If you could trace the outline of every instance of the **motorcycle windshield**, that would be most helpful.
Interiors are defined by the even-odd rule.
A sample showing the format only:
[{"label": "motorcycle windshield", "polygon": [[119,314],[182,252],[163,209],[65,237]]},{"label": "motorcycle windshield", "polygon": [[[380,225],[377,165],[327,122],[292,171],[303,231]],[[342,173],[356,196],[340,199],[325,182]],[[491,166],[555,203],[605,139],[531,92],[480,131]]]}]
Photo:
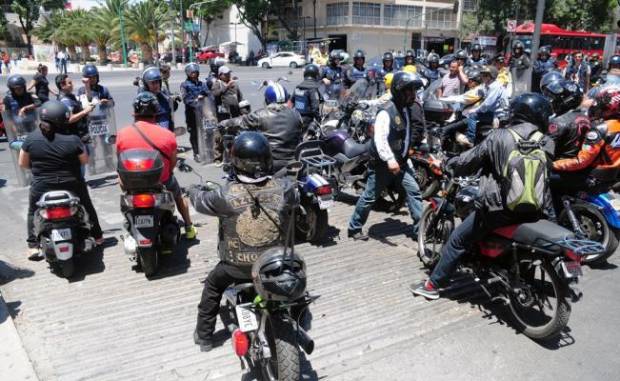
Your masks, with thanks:
[{"label": "motorcycle windshield", "polygon": [[431,83],[424,91],[422,97],[423,101],[432,100],[436,100],[437,98],[436,94],[441,85],[441,78],[439,78]]},{"label": "motorcycle windshield", "polygon": [[363,99],[372,99],[377,93],[377,89],[375,81],[370,82],[366,79],[361,79],[356,81],[346,94],[344,101],[345,103],[350,102],[356,102]]}]

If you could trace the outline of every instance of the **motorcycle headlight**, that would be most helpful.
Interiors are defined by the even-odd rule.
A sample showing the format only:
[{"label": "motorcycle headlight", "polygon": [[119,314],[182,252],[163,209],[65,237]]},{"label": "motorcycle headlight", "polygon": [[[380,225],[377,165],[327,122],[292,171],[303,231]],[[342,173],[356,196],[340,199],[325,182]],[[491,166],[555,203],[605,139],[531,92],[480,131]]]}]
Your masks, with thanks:
[{"label": "motorcycle headlight", "polygon": [[364,114],[362,110],[355,110],[352,114],[351,116],[351,120],[352,124],[356,125],[364,118]]}]

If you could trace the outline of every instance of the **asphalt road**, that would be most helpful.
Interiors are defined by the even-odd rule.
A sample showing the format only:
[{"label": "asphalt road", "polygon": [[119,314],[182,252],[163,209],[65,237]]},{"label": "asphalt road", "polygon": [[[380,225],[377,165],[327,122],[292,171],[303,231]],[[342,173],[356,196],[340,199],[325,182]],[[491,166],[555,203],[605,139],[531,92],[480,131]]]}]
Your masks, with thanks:
[{"label": "asphalt road", "polygon": [[[453,298],[430,302],[411,296],[407,286],[426,276],[416,256],[416,244],[410,239],[411,219],[405,214],[394,215],[372,212],[368,224],[372,238],[364,243],[346,239],[346,226],[353,209],[352,201],[338,202],[329,215],[331,241],[321,247],[302,243],[298,249],[308,262],[309,291],[322,296],[312,307],[313,318],[310,333],[316,341],[316,351],[304,361],[304,380],[314,380],[616,380],[620,372],[620,360],[618,356],[620,303],[620,255],[613,256],[606,268],[586,269],[581,285],[584,298],[573,305],[568,327],[557,341],[541,344],[528,339],[513,328],[504,307],[489,302],[478,292],[456,293]],[[80,260],[76,277],[68,281],[51,274],[44,262],[30,262],[25,259],[25,225],[27,189],[16,186],[7,144],[0,142],[0,231],[5,239],[0,247],[0,259],[30,270],[34,273],[0,286],[20,336],[40,380],[239,380],[242,373],[228,341],[205,355],[192,342],[197,305],[206,273],[216,264],[217,221],[211,217],[193,214],[199,226],[199,242],[181,242],[176,256],[166,260],[160,275],[151,281],[132,269],[125,257],[120,239],[123,219],[118,210],[119,191],[116,176],[106,176],[91,182],[91,194],[107,238],[106,248]],[[101,77],[117,100],[119,124],[128,122],[130,100],[135,92],[128,73],[112,73]],[[260,105],[260,96],[250,82],[279,76],[289,70],[239,69],[242,89],[255,107]],[[196,170],[208,179],[219,181],[222,173],[217,167],[195,165]],[[193,173],[178,174],[183,186],[198,181]],[[175,72],[173,83],[178,84],[183,76]],[[296,70],[292,84],[301,79]]]}]

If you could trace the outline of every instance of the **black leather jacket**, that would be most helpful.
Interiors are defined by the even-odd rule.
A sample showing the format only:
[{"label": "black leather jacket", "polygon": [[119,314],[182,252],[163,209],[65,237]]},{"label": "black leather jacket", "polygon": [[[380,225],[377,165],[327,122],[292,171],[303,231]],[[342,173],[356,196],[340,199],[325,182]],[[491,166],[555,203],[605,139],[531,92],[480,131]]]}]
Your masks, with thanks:
[{"label": "black leather jacket", "polygon": [[270,104],[266,108],[254,111],[249,114],[221,122],[220,126],[226,129],[228,133],[235,134],[240,130],[250,130],[262,132],[268,140],[271,147],[274,164],[274,173],[283,168],[294,159],[295,148],[302,141],[303,133],[303,125],[301,117],[299,113],[283,104]]},{"label": "black leather jacket", "polygon": [[584,113],[579,110],[571,110],[551,120],[549,126],[549,136],[553,139],[555,146],[554,160],[572,158],[576,156],[580,150],[585,138],[586,134],[591,128],[591,124],[589,119]]}]

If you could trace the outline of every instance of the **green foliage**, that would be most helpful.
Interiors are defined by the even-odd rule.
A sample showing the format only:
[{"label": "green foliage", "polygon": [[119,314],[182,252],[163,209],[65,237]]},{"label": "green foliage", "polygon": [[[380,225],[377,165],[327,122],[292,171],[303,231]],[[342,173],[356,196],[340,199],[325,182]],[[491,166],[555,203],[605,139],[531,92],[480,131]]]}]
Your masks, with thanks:
[{"label": "green foliage", "polygon": [[16,13],[23,31],[26,37],[29,53],[32,54],[32,46],[31,42],[32,32],[34,28],[34,23],[40,18],[40,9],[43,8],[47,10],[62,9],[64,6],[64,0],[21,0],[12,2],[11,7],[12,11]]}]

